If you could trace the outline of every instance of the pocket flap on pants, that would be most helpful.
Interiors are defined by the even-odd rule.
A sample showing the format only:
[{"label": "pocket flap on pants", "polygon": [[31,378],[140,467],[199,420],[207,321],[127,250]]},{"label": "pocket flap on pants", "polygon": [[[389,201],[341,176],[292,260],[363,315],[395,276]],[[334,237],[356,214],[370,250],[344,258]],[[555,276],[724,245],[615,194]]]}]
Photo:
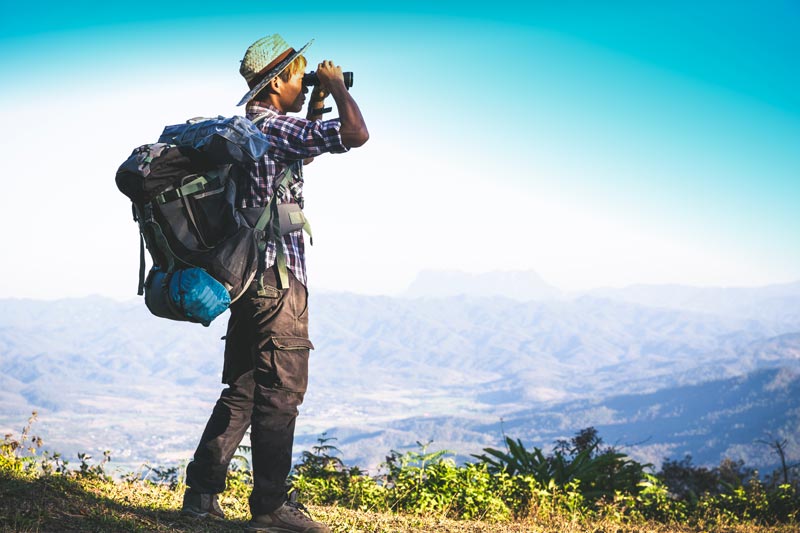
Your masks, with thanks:
[{"label": "pocket flap on pants", "polygon": [[270,363],[277,379],[275,385],[280,388],[299,393],[304,393],[308,385],[308,364],[310,351],[314,347],[308,338],[289,336],[272,336],[269,340],[269,349],[271,353]]},{"label": "pocket flap on pants", "polygon": [[285,350],[314,349],[313,345],[309,339],[301,337],[287,336],[273,336],[269,338],[271,343],[276,349]]}]

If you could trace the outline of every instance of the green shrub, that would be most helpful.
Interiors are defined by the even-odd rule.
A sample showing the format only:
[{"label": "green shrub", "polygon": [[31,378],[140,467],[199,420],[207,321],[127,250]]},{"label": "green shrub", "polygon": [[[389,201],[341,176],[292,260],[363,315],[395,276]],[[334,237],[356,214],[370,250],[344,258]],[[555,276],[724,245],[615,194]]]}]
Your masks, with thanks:
[{"label": "green shrub", "polygon": [[420,445],[421,452],[411,452],[401,455],[394,451],[387,459],[388,474],[386,478],[392,500],[391,507],[411,513],[493,521],[509,519],[513,513],[501,495],[514,493],[509,476],[496,476],[490,473],[485,464],[468,464],[458,468],[452,459],[444,457],[446,451],[426,453],[427,445]]},{"label": "green shrub", "polygon": [[640,490],[636,497],[636,511],[641,514],[643,518],[665,523],[685,522],[690,514],[686,502],[673,498],[667,486],[660,477],[650,474],[645,474],[645,479],[639,484]]},{"label": "green shrub", "polygon": [[[602,449],[596,433],[592,428],[579,432],[572,440],[560,442],[549,456],[537,447],[527,451],[520,440],[506,439],[507,451],[485,449],[478,462],[458,465],[447,450],[428,452],[429,444],[418,443],[419,449],[402,453],[391,451],[378,476],[370,476],[358,467],[345,465],[331,439],[323,434],[310,451],[304,451],[289,480],[303,503],[339,506],[364,511],[398,511],[408,514],[495,522],[530,517],[543,523],[595,523],[599,520],[611,524],[658,522],[664,524],[680,524],[698,528],[733,529],[740,524],[797,526],[800,515],[800,496],[796,478],[782,484],[761,481],[755,472],[744,467],[741,461],[724,460],[718,468],[694,467],[689,456],[681,461],[667,461],[659,475],[645,472],[646,467],[611,449]],[[0,444],[0,471],[18,478],[58,477],[57,481],[101,484],[111,480],[104,471],[110,452],[96,465],[87,454],[78,454],[79,466],[72,470],[60,455],[41,450],[42,440],[29,432],[37,416],[34,412],[18,439],[8,434]],[[248,447],[241,447],[228,472],[228,488],[223,496],[224,505],[237,516],[248,516],[247,501],[253,483]],[[168,491],[177,500],[184,487],[179,467],[164,468],[146,466],[146,473],[125,475],[125,481]]]},{"label": "green shrub", "polygon": [[597,436],[597,431],[591,427],[580,431],[569,441],[560,441],[551,455],[545,455],[541,449],[534,447],[532,451],[527,450],[519,439],[514,440],[506,436],[507,452],[486,447],[483,455],[473,455],[494,472],[505,471],[512,475],[531,475],[541,486],[548,487],[552,484],[557,487],[574,486],[590,505],[615,499],[618,493],[634,494],[638,492],[640,483],[644,478],[644,469],[652,465],[642,465],[611,448],[601,449],[602,440]]}]

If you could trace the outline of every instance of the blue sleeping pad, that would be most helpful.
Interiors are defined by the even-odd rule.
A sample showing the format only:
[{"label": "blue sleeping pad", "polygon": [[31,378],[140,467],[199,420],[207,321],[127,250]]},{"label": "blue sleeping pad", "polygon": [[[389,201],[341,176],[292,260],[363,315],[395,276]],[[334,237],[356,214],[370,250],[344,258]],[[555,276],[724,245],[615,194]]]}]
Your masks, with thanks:
[{"label": "blue sleeping pad", "polygon": [[177,270],[170,275],[154,266],[148,278],[145,299],[147,305],[151,312],[157,316],[169,319],[196,322],[207,326],[228,308],[231,302],[228,290],[204,270],[200,268],[192,268]]},{"label": "blue sleeping pad", "polygon": [[157,142],[190,147],[212,156],[218,164],[244,163],[247,158],[254,161],[263,157],[269,146],[268,138],[248,119],[240,116],[235,116],[228,118],[220,116],[213,119],[193,119],[183,124],[166,126]]}]

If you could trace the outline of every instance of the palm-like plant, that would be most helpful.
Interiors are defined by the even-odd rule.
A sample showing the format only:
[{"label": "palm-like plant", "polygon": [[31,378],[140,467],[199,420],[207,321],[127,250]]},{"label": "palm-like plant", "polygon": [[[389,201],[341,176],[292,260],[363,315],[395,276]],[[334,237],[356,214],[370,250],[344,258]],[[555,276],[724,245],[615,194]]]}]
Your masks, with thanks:
[{"label": "palm-like plant", "polygon": [[545,455],[541,449],[534,447],[531,451],[527,450],[519,439],[514,440],[506,436],[507,452],[491,448],[484,448],[485,454],[472,456],[487,464],[490,473],[504,471],[511,475],[530,475],[543,486],[554,484],[561,487],[577,481],[581,492],[587,500],[595,501],[604,498],[613,498],[616,491],[635,493],[639,490],[639,484],[644,478],[644,468],[648,466],[640,464],[611,448],[601,450],[600,446],[602,442],[594,428],[587,428],[579,432],[570,442],[560,441],[551,455]]}]

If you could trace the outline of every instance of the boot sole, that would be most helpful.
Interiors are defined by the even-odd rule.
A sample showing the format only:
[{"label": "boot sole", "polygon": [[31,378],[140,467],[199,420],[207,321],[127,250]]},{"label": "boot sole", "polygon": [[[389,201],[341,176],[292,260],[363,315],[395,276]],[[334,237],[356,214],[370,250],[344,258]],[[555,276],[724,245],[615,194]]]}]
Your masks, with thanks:
[{"label": "boot sole", "polygon": [[182,510],[180,514],[183,516],[196,519],[203,519],[210,518],[216,520],[225,520],[225,517],[221,517],[217,515],[207,512],[199,512],[188,510]]},{"label": "boot sole", "polygon": [[278,526],[256,526],[248,525],[245,530],[246,533],[298,533],[298,530],[294,529],[288,529]]}]

